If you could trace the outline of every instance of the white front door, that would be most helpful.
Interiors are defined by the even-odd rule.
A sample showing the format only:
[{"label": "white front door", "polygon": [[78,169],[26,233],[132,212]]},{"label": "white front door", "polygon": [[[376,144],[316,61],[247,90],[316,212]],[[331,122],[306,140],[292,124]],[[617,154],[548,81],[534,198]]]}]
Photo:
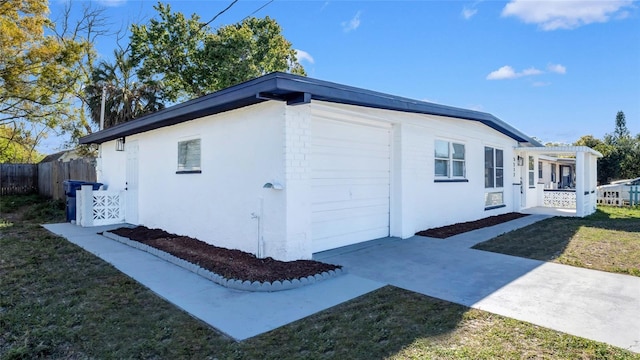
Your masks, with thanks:
[{"label": "white front door", "polygon": [[127,223],[138,225],[138,186],[139,182],[138,167],[138,152],[139,148],[137,139],[126,143],[125,147],[126,155],[126,208],[125,219]]},{"label": "white front door", "polygon": [[312,251],[316,252],[383,237],[389,236],[390,174],[390,134],[391,126],[387,124],[354,123],[327,119],[313,119],[311,123],[312,140],[311,145],[312,231]]}]

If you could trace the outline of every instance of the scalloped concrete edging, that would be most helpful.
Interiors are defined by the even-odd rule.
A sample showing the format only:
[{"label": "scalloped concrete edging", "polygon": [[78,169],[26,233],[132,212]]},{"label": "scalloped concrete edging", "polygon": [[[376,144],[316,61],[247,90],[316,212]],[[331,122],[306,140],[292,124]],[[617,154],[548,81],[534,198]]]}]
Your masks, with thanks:
[{"label": "scalloped concrete edging", "polygon": [[133,241],[128,238],[117,235],[107,231],[103,231],[102,235],[110,239],[151,254],[194,273],[222,286],[238,290],[257,292],[272,292],[293,289],[312,284],[321,281],[333,278],[346,273],[345,268],[340,268],[312,276],[289,280],[269,282],[249,281],[248,280],[228,279],[220,275],[161,250],[139,242]]}]

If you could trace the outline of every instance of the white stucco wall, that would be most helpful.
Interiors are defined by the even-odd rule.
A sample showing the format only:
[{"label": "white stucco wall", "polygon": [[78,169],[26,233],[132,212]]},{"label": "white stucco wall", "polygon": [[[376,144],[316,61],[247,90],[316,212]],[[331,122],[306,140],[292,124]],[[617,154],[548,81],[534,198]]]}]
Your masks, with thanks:
[{"label": "white stucco wall", "polygon": [[125,174],[126,168],[125,164],[126,158],[126,153],[122,151],[116,151],[116,141],[112,140],[104,143],[100,145],[99,155],[96,166],[97,172],[97,182],[107,185],[109,189],[122,190],[125,188]]},{"label": "white stucco wall", "polygon": [[[391,213],[390,235],[405,238],[412,236],[418,231],[433,227],[452,224],[457,222],[474,220],[489,216],[513,211],[513,148],[518,145],[516,141],[488,127],[477,122],[427,115],[405,113],[344,105],[315,102],[311,106],[329,107],[336,111],[342,111],[345,117],[354,120],[358,118],[388,122],[393,124],[392,136]],[[465,144],[466,158],[466,177],[469,182],[443,183],[436,183],[434,173],[434,145],[436,138]],[[484,200],[484,146],[502,149],[504,153],[504,186],[503,190],[505,207],[485,211]]]},{"label": "white stucco wall", "polygon": [[[138,160],[139,187],[138,218],[139,224],[193,237],[219,246],[257,253],[261,237],[265,255],[284,261],[311,257],[310,140],[313,136],[310,125],[314,111],[331,112],[334,117],[350,121],[379,121],[391,123],[390,235],[406,238],[421,230],[513,211],[513,182],[519,181],[519,171],[515,171],[513,159],[516,141],[480,123],[437,116],[404,113],[314,101],[310,104],[288,106],[283,102],[270,101],[263,103],[127,137],[127,143],[137,140],[139,149]],[[466,182],[444,183],[434,181],[434,145],[436,138],[466,144]],[[484,149],[485,145],[504,150],[504,207],[484,210]],[[102,144],[99,179],[113,190],[125,189],[127,152],[115,152],[115,140]],[[176,174],[178,141],[201,138],[201,174]],[[262,186],[268,182],[282,184],[283,190],[266,189]]]},{"label": "white stucco wall", "polygon": [[[264,236],[266,257],[287,258],[286,254],[274,253],[272,238],[280,240],[285,234],[285,200],[284,191],[263,188],[263,184],[278,182],[286,187],[284,167],[284,125],[285,103],[271,101],[127,137],[126,142],[138,141],[139,186],[138,209],[139,224],[193,237],[219,246],[257,253],[259,231]],[[126,152],[115,152],[115,142],[103,143],[102,170],[102,180],[115,190],[124,188]],[[201,138],[201,174],[176,174],[177,166],[178,141]]]}]

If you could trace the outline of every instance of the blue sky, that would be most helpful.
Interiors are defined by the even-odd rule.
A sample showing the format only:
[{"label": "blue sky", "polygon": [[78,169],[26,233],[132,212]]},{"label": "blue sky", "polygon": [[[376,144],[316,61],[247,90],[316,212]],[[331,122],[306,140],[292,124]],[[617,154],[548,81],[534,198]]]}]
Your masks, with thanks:
[{"label": "blue sky", "polygon": [[[623,0],[481,1],[328,1],[241,0],[210,25],[214,27],[238,22],[264,5],[254,16],[270,16],[279,22],[285,36],[299,52],[299,59],[311,77],[431,102],[489,112],[528,134],[549,142],[571,143],[587,133],[599,138],[614,130],[616,112],[625,111],[628,128],[634,135],[640,133],[640,2]],[[116,30],[133,22],[145,22],[155,15],[155,1],[110,0],[96,2],[105,7],[112,28]],[[229,1],[169,1],[173,10],[189,15],[196,12],[206,22],[229,4]],[[108,58],[115,46],[114,36],[98,42],[99,53]],[[61,9],[63,2],[53,1],[51,5],[52,17]],[[72,5],[79,10],[81,2]]]}]

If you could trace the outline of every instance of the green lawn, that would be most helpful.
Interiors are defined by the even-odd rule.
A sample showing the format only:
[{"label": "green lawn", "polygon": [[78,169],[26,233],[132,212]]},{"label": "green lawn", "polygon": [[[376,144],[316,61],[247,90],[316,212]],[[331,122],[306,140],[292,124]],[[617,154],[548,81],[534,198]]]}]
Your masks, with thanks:
[{"label": "green lawn", "polygon": [[557,217],[542,221],[476,245],[472,248],[534,259],[599,270],[640,276],[640,208],[599,207],[596,213],[584,218],[569,218]]},{"label": "green lawn", "polygon": [[268,333],[239,343],[228,338],[176,308],[98,258],[39,227],[38,223],[63,221],[62,203],[45,201],[36,197],[2,197],[0,201],[0,315],[0,359],[66,358],[71,359],[93,358],[108,359],[136,358],[173,359],[191,358],[198,359],[357,359],[404,358],[490,359],[497,358],[640,359],[640,355],[597,342],[591,341],[392,287],[384,288]]}]

